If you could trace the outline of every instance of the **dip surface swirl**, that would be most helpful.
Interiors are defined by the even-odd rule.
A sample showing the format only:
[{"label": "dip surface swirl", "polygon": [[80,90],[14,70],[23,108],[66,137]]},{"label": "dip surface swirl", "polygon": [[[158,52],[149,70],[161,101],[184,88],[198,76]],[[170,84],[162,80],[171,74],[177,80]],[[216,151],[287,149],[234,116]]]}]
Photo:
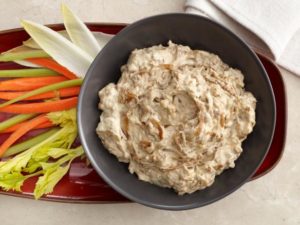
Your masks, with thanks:
[{"label": "dip surface swirl", "polygon": [[231,68],[216,55],[205,51],[197,50],[191,50],[189,47],[175,44],[170,41],[167,46],[158,45],[147,48],[134,50],[131,54],[127,63],[121,69],[122,75],[117,84],[111,83],[99,91],[100,102],[99,107],[102,111],[97,129],[97,133],[105,147],[122,162],[129,163],[129,172],[137,174],[139,179],[164,187],[172,188],[179,194],[191,193],[209,186],[214,182],[216,175],[220,174],[225,169],[235,167],[234,161],[242,154],[241,144],[252,131],[255,124],[255,114],[256,100],[251,93],[244,90],[243,74],[239,70]]}]

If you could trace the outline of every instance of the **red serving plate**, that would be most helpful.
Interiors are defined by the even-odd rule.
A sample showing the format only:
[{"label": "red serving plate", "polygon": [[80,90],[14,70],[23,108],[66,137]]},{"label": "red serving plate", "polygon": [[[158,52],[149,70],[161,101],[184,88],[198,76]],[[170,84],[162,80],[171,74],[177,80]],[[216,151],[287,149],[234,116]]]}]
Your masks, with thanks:
[{"label": "red serving plate", "polygon": [[[72,163],[69,173],[59,182],[54,191],[54,192],[42,198],[44,200],[68,202],[96,202],[100,203],[111,202],[123,202],[128,200],[116,192],[98,176],[91,166],[87,166],[85,162],[79,160]],[[264,161],[252,178],[252,180],[262,176],[271,171],[276,166],[280,159],[284,149],[286,130],[286,97],[284,83],[279,70],[274,63],[267,58],[261,55],[258,55],[264,66],[267,72],[272,84],[276,100],[277,109],[275,133],[270,149]],[[23,29],[14,29],[0,32],[0,52],[6,51],[21,44],[25,40],[29,37]],[[33,198],[33,192],[35,183],[38,178],[32,178],[24,183],[21,193],[0,191],[1,194],[16,196],[20,197]],[[96,31],[101,31],[106,33],[115,34],[117,33],[127,25],[123,24],[106,24],[90,23],[88,25],[91,30]],[[19,66],[13,63],[0,63],[0,69],[8,69],[19,68]],[[50,25],[50,27],[56,30],[60,30],[64,28],[62,24],[58,24],[56,25]],[[7,116],[0,112],[0,119],[2,120]],[[3,140],[8,136],[0,135],[0,140]]]}]

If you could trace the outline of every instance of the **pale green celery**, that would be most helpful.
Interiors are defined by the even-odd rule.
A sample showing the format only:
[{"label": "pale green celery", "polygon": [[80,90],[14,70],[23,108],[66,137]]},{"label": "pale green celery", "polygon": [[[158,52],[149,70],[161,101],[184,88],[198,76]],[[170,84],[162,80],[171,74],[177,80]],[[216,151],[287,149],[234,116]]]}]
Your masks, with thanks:
[{"label": "pale green celery", "polygon": [[39,69],[20,69],[4,70],[0,70],[0,78],[9,78],[26,77],[38,77],[51,76],[55,76],[59,75],[58,73],[52,70],[41,68],[37,68]]},{"label": "pale green celery", "polygon": [[[75,120],[76,116],[76,109],[72,109],[65,112],[70,115],[64,114],[64,122],[57,116],[52,115],[49,119],[54,123],[58,123],[62,127],[51,135],[37,144],[33,146],[5,161],[0,161],[0,187],[6,190],[13,190],[20,191],[24,181],[30,176],[43,175],[39,177],[35,187],[34,195],[37,199],[43,195],[52,192],[55,186],[68,171],[72,160],[84,154],[82,147],[79,147],[75,149],[69,149],[77,136],[77,128]],[[58,153],[52,152],[54,151],[61,151]],[[52,156],[59,157],[54,159]]]},{"label": "pale green celery", "polygon": [[42,171],[38,171],[35,173],[24,175],[23,174],[19,172],[15,172],[7,174],[0,174],[0,186],[3,190],[8,191],[12,190],[21,192],[21,186],[23,185],[24,181],[31,177],[37,176],[42,174],[44,172]]},{"label": "pale green celery", "polygon": [[80,48],[64,37],[58,33],[51,29],[45,26],[29,21],[22,20],[21,24],[29,35],[33,38],[36,43],[56,61],[61,65],[65,67],[78,76],[83,77],[86,73],[88,69],[94,58]]},{"label": "pale green celery", "polygon": [[14,116],[4,121],[0,122],[0,131],[2,131],[14,125],[24,121],[31,118],[35,116],[37,114],[20,114],[15,116]]},{"label": "pale green celery", "polygon": [[63,126],[63,127],[69,125],[67,124],[72,124],[75,128],[76,126],[76,118],[77,112],[76,108],[72,108],[68,110],[66,110],[53,112],[49,112],[47,115],[48,119],[50,119],[50,120],[53,124]]},{"label": "pale green celery", "polygon": [[[24,45],[22,45],[11,49],[5,52],[2,52],[0,56],[3,55],[7,56],[7,55],[24,53],[27,52],[32,52],[33,50],[37,50]],[[28,67],[42,67],[38,65],[25,60],[19,59],[15,60],[11,60],[14,62],[21,65]]]},{"label": "pale green celery", "polygon": [[46,139],[33,146],[10,159],[6,161],[0,161],[0,181],[1,179],[1,175],[14,172],[26,172],[29,161],[32,160],[38,162],[42,161],[48,157],[46,153],[47,153],[49,149],[54,148],[66,147],[66,145],[69,145],[68,141],[73,141],[73,139],[67,137],[72,136],[77,132],[73,125],[69,125],[60,129]]},{"label": "pale green celery", "polygon": [[38,135],[20,143],[15,145],[11,147],[4,153],[3,157],[7,157],[18,154],[39,143],[45,140],[49,137],[55,133],[60,129],[58,128],[54,128],[50,130],[49,130]]},{"label": "pale green celery", "polygon": [[29,50],[31,51],[17,52],[8,52],[0,54],[0,62],[5,62],[9,61],[20,60],[30,58],[39,58],[50,57],[45,51],[41,50]]},{"label": "pale green celery", "polygon": [[0,108],[14,103],[36,95],[60,89],[65,88],[76,86],[80,86],[82,84],[83,80],[81,79],[75,79],[73,80],[69,80],[58,83],[53,84],[36,89],[27,93],[23,95],[13,99],[0,104]]},{"label": "pale green celery", "polygon": [[67,154],[55,162],[51,162],[41,163],[43,170],[43,176],[40,176],[37,182],[35,187],[34,194],[35,199],[39,199],[41,197],[45,194],[47,194],[51,193],[56,185],[66,174],[69,170],[71,164],[74,159],[84,154],[84,152],[82,146],[80,146],[74,149],[69,149],[68,154]]}]

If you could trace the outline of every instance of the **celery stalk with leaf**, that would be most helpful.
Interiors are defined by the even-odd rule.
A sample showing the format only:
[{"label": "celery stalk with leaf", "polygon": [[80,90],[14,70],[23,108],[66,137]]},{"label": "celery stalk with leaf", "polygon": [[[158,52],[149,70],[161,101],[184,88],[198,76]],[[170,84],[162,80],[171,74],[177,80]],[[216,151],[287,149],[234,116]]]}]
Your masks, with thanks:
[{"label": "celery stalk with leaf", "polygon": [[48,113],[48,118],[55,124],[59,125],[61,127],[51,135],[41,142],[33,146],[12,158],[5,161],[0,162],[0,186],[5,190],[13,190],[20,191],[22,185],[25,180],[33,176],[40,176],[35,188],[34,194],[36,199],[40,198],[44,194],[52,192],[55,186],[68,171],[71,162],[76,158],[83,155],[83,150],[81,146],[74,149],[70,148],[77,136],[76,109],[74,108],[70,110]]}]

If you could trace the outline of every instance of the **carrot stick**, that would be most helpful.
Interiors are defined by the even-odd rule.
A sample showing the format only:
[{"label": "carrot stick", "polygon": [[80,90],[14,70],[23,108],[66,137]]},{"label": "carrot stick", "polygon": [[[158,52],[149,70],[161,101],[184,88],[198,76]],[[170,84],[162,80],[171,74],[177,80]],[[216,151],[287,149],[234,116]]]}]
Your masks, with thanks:
[{"label": "carrot stick", "polygon": [[13,79],[2,81],[0,83],[0,91],[27,91],[42,87],[48,85],[64,81],[66,80],[66,78],[62,76],[50,76],[46,77],[26,78],[21,78]]},{"label": "carrot stick", "polygon": [[15,113],[19,114],[30,113],[41,113],[57,111],[66,110],[75,107],[77,104],[78,98],[76,97],[71,97],[73,98],[69,98],[55,101],[42,102],[36,103],[16,104],[9,105],[4,107],[0,108],[0,112]]},{"label": "carrot stick", "polygon": [[[18,124],[17,124],[2,131],[0,131],[0,133],[10,133],[15,131],[21,127],[25,125],[26,125],[27,122],[23,122]],[[55,126],[52,122],[48,121],[49,122],[45,122],[39,125],[32,129],[36,129],[47,128]]]},{"label": "carrot stick", "polygon": [[38,116],[35,118],[27,122],[26,123],[24,126],[22,126],[14,132],[4,141],[0,147],[0,157],[5,153],[8,148],[12,145],[20,138],[29,131],[36,127],[37,126],[45,122],[48,122],[49,120],[45,114],[42,115]]},{"label": "carrot stick", "polygon": [[69,80],[53,84],[48,85],[34,90],[26,93],[26,94],[0,104],[0,108],[6,106],[10,105],[17,102],[36,95],[45,93],[51,91],[57,90],[59,89],[77,86],[82,84],[83,80],[81,79],[72,79],[74,80]]},{"label": "carrot stick", "polygon": [[57,63],[56,61],[50,58],[27,58],[29,59],[25,59],[30,62],[41,66],[52,70],[57,72],[61,74],[70,79],[74,79],[78,78],[77,76],[66,68]]},{"label": "carrot stick", "polygon": [[[80,91],[80,87],[69,87],[71,88],[66,88],[58,90],[52,91],[37,95],[26,98],[23,100],[33,100],[46,99],[58,97],[67,97],[76,96],[78,95]],[[21,96],[28,93],[29,92],[0,92],[0,99],[9,100],[11,100]]]}]

